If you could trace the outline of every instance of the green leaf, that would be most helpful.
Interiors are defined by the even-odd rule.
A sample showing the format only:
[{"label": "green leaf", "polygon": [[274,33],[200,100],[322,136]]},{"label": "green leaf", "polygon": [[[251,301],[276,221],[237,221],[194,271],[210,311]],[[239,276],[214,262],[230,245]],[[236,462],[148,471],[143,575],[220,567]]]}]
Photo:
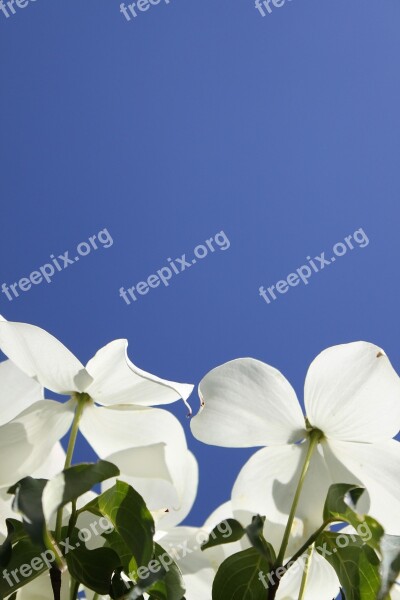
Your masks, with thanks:
[{"label": "green leaf", "polygon": [[12,519],[6,519],[7,536],[3,543],[0,547],[0,567],[5,567],[9,562],[11,558],[12,550],[12,544],[14,539],[15,531],[15,527]]},{"label": "green leaf", "polygon": [[212,600],[265,600],[267,593],[268,582],[262,583],[262,576],[266,577],[272,571],[272,565],[254,547],[240,552],[227,558],[220,567],[214,580],[212,592]]},{"label": "green leaf", "polygon": [[[123,569],[119,568],[112,574],[111,584],[109,592],[109,596],[114,600],[118,600],[122,598],[126,598],[127,593],[132,589],[133,583],[127,580],[123,575]],[[143,600],[143,598],[140,599]]]},{"label": "green leaf", "polygon": [[348,523],[353,526],[357,533],[363,540],[367,544],[379,552],[380,550],[380,541],[384,533],[383,529],[379,523],[371,517],[366,515],[359,515],[356,510],[357,504],[365,489],[359,486],[346,484],[334,484],[329,489],[323,512],[324,521],[343,521]]},{"label": "green leaf", "polygon": [[380,576],[379,571],[380,561],[374,549],[363,542],[360,537],[352,534],[345,534],[330,532],[324,532],[319,537],[316,543],[316,549],[335,569],[344,592],[346,600],[376,600],[380,587]]},{"label": "green leaf", "polygon": [[276,560],[276,555],[272,545],[265,540],[263,533],[265,518],[258,515],[252,518],[252,523],[246,527],[246,532],[249,540],[253,547],[262,555],[266,558],[269,564],[275,564]]},{"label": "green leaf", "polygon": [[108,461],[101,460],[96,463],[89,463],[79,464],[66,469],[51,480],[47,484],[43,494],[43,505],[45,509],[46,515],[54,514],[61,507],[78,498],[93,488],[93,486],[113,477],[119,476],[120,471],[116,466]]},{"label": "green leaf", "polygon": [[136,582],[136,584],[128,596],[128,600],[138,600],[145,591],[154,600],[180,600],[184,597],[185,589],[181,573],[176,563],[160,545],[156,544],[153,558],[149,563],[147,567],[142,567],[134,571],[131,569],[130,575]]},{"label": "green leaf", "polygon": [[381,585],[377,600],[383,600],[388,595],[400,572],[400,537],[398,536],[385,535],[381,542],[382,561],[381,566]]},{"label": "green leaf", "polygon": [[0,598],[6,597],[36,578],[50,568],[52,561],[50,551],[43,552],[42,548],[37,545],[33,544],[31,540],[28,538],[18,542],[13,546],[11,556],[0,579]]},{"label": "green leaf", "polygon": [[21,514],[23,519],[24,525],[33,542],[43,547],[43,539],[45,528],[45,522],[42,504],[42,497],[43,491],[47,483],[46,479],[35,479],[31,477],[26,477],[20,481],[7,491],[11,494],[15,494],[15,498],[13,504],[13,509]]},{"label": "green leaf", "polygon": [[223,521],[214,528],[210,534],[209,538],[201,547],[202,551],[213,547],[238,541],[246,534],[252,546],[262,555],[263,555],[270,564],[274,564],[276,560],[276,556],[273,547],[264,539],[263,530],[265,521],[265,517],[259,515],[254,516],[250,525],[245,528],[235,519],[227,519]]},{"label": "green leaf", "polygon": [[120,560],[117,554],[111,548],[100,548],[93,550],[89,550],[84,546],[75,549],[66,555],[67,564],[72,577],[90,589],[101,595],[105,595],[109,593],[112,581],[112,576],[114,572],[120,565]]},{"label": "green leaf", "polygon": [[111,548],[117,553],[120,558],[121,563],[126,573],[129,573],[129,569],[136,569],[138,565],[131,566],[132,560],[132,553],[122,537],[115,530],[110,533],[104,534],[102,536],[105,540],[105,546]]},{"label": "green leaf", "polygon": [[116,485],[111,488],[83,507],[79,512],[88,511],[98,515],[103,515],[110,521],[139,566],[147,564],[152,559],[154,549],[153,538],[155,530],[153,519],[142,497],[130,486],[125,482],[117,481]]},{"label": "green leaf", "polygon": [[[210,533],[209,538],[206,542],[202,544],[201,549],[205,550],[216,546],[238,541],[245,535],[246,529],[235,519],[230,518],[223,521],[216,526]],[[231,531],[231,535],[227,536],[226,526],[227,524]]]},{"label": "green leaf", "polygon": [[98,463],[84,464],[78,465],[65,470],[50,481],[28,477],[24,478],[11,488],[8,492],[16,495],[13,506],[15,510],[21,513],[25,528],[34,543],[44,546],[43,540],[47,522],[58,509],[90,490],[94,485],[119,474],[119,471],[115,465],[106,461],[99,461]]}]

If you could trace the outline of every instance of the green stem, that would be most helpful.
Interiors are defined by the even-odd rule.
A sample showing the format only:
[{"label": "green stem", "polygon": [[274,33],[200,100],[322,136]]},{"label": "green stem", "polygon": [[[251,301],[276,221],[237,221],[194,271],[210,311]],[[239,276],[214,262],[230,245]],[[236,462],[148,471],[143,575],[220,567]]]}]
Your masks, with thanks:
[{"label": "green stem", "polygon": [[79,429],[79,425],[86,403],[85,401],[78,399],[78,404],[75,413],[70,435],[65,462],[64,469],[66,469],[70,467],[72,463],[73,452],[74,452],[77,436]]},{"label": "green stem", "polygon": [[61,554],[57,546],[51,536],[46,526],[43,533],[43,537],[46,548],[52,552],[55,557],[55,564],[61,571],[64,567],[64,562]]},{"label": "green stem", "polygon": [[[78,433],[79,429],[79,424],[85,407],[86,401],[77,395],[77,408],[76,408],[69,439],[65,462],[64,469],[66,469],[70,467],[72,463],[72,459],[76,443]],[[63,515],[63,508],[61,507],[57,513],[55,536],[56,540],[60,542],[61,535]],[[73,513],[74,511],[74,505],[73,507]],[[71,515],[71,517],[75,515]],[[76,512],[76,506],[75,509]]]},{"label": "green stem", "polygon": [[331,521],[327,521],[323,523],[323,524],[303,545],[283,567],[287,570],[312,546],[316,541],[320,534],[324,531]]},{"label": "green stem", "polygon": [[298,600],[303,600],[307,583],[312,554],[313,552],[313,548],[311,545],[307,552],[307,558],[304,566],[303,573],[299,595]]},{"label": "green stem", "polygon": [[319,430],[313,430],[310,435],[310,443],[297,487],[289,516],[281,546],[277,560],[276,568],[282,566],[287,548],[296,512],[305,480],[311,461],[312,456],[321,438],[322,434]]},{"label": "green stem", "polygon": [[70,596],[69,600],[76,600],[79,590],[80,583],[75,580],[71,578],[70,587]]}]

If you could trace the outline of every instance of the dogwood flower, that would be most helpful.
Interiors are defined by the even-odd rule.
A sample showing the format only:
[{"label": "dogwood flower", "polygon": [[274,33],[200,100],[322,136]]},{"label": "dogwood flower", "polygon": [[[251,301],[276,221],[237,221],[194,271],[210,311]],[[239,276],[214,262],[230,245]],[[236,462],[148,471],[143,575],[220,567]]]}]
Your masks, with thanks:
[{"label": "dogwood flower", "polygon": [[[150,406],[163,405],[183,399],[185,403],[194,386],[161,379],[136,367],[127,357],[127,340],[115,340],[98,351],[85,367],[62,343],[41,328],[31,325],[0,320],[0,349],[14,364],[2,368],[9,377],[9,388],[15,385],[15,391],[26,389],[18,405],[25,409],[15,417],[11,408],[5,414],[13,419],[0,427],[0,454],[9,458],[0,465],[0,487],[10,485],[38,468],[56,442],[66,434],[79,414],[79,429],[100,458],[134,447],[140,459],[135,463],[143,478],[148,477],[143,464],[144,450],[148,459],[151,479],[168,480],[175,492],[174,506],[179,507],[187,458],[187,445],[183,429],[177,419],[169,412]],[[65,402],[43,400],[43,388],[72,398]],[[161,508],[171,504],[171,489],[163,493],[167,486],[163,484],[159,498]],[[6,395],[2,392],[0,410],[6,403]]]},{"label": "dogwood flower", "polygon": [[229,447],[271,446],[256,452],[242,469],[233,489],[232,500],[235,510],[243,509],[266,515],[271,523],[268,540],[281,538],[293,500],[309,445],[306,441],[314,430],[318,436],[319,442],[312,456],[296,515],[299,520],[294,536],[302,539],[321,525],[322,510],[328,488],[333,483],[362,483],[368,492],[362,508],[369,511],[384,526],[387,533],[397,533],[400,507],[400,481],[399,474],[400,444],[392,439],[400,430],[400,379],[382,350],[371,343],[358,342],[327,348],[311,364],[305,382],[306,422],[292,386],[281,373],[269,365],[250,358],[238,359],[216,368],[204,377],[198,388],[202,406],[197,416],[192,419],[191,428],[195,437],[206,443]]}]

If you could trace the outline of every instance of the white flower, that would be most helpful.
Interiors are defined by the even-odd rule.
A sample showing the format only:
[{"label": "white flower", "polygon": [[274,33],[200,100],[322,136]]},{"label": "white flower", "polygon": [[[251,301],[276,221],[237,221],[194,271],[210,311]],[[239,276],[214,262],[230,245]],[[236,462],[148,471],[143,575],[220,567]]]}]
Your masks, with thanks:
[{"label": "white flower", "polygon": [[305,530],[300,534],[301,538],[321,524],[322,509],[329,486],[333,483],[360,483],[368,489],[369,504],[362,507],[382,523],[388,533],[398,533],[398,516],[400,509],[400,483],[399,472],[400,444],[392,439],[400,430],[400,380],[383,351],[371,343],[359,342],[329,348],[321,353],[310,366],[305,383],[305,404],[308,423],[307,427],[293,388],[279,371],[259,361],[248,358],[235,360],[215,369],[205,376],[198,387],[203,407],[190,423],[195,437],[207,443],[229,447],[271,446],[255,453],[241,471],[231,496],[236,511],[242,509],[266,515],[275,523],[275,531],[271,531],[272,541],[282,533],[291,506],[308,445],[304,443],[295,443],[306,439],[311,428],[320,430],[323,434],[318,449],[313,455],[296,516],[303,521]]},{"label": "white flower", "polygon": [[[98,351],[85,367],[62,343],[45,331],[35,326],[0,320],[0,348],[14,365],[3,366],[2,371],[7,377],[7,389],[14,388],[16,397],[24,389],[23,400],[19,399],[14,408],[25,409],[18,415],[7,405],[7,394],[2,391],[0,397],[0,409],[11,421],[0,427],[0,455],[8,458],[0,464],[0,487],[10,485],[38,468],[56,442],[64,436],[71,426],[78,403],[85,404],[78,428],[101,458],[134,447],[138,454],[137,468],[141,476],[163,481],[163,489],[174,487],[176,492],[173,506],[180,507],[179,497],[187,462],[187,445],[183,429],[177,419],[169,412],[151,406],[168,404],[182,398],[185,402],[192,390],[192,386],[163,380],[136,367],[127,357],[127,340],[115,340]],[[42,386],[58,394],[73,396],[65,403],[42,399]],[[171,501],[171,488],[167,493],[159,492],[160,507],[168,506]],[[149,476],[143,465],[145,446],[151,461],[151,472]]]}]

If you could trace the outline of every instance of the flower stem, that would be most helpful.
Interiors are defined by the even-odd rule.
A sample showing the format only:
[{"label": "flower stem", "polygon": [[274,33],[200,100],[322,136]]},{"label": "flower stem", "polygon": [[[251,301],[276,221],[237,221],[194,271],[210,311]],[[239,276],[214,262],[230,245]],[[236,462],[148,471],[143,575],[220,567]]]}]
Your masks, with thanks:
[{"label": "flower stem", "polygon": [[84,400],[78,399],[78,404],[75,413],[70,435],[65,462],[64,469],[71,467],[73,454],[75,447],[77,436],[79,429],[79,423],[83,413],[84,408],[86,403]]},{"label": "flower stem", "polygon": [[312,535],[284,566],[287,571],[316,541],[320,534],[327,528],[331,521],[327,521]]},{"label": "flower stem", "polygon": [[318,429],[311,431],[309,446],[305,460],[295,494],[285,531],[281,546],[277,560],[276,568],[282,566],[289,541],[292,527],[298,505],[303,488],[306,476],[308,472],[312,456],[321,438],[322,434]]},{"label": "flower stem", "polygon": [[298,600],[302,600],[304,599],[305,591],[308,579],[309,572],[312,556],[313,550],[313,546],[310,546],[307,552],[307,558],[303,569],[303,573],[300,590]]},{"label": "flower stem", "polygon": [[71,578],[70,587],[70,600],[76,600],[79,590],[80,583],[75,580]]},{"label": "flower stem", "polygon": [[[70,467],[72,463],[72,459],[79,429],[79,425],[83,412],[86,403],[86,399],[80,398],[77,394],[77,399],[78,403],[75,412],[74,418],[71,429],[68,445],[64,467],[65,470]],[[57,513],[56,526],[55,535],[56,541],[60,541],[61,536],[63,513],[63,508],[61,507]],[[73,506],[73,513],[74,511],[74,504]]]}]

